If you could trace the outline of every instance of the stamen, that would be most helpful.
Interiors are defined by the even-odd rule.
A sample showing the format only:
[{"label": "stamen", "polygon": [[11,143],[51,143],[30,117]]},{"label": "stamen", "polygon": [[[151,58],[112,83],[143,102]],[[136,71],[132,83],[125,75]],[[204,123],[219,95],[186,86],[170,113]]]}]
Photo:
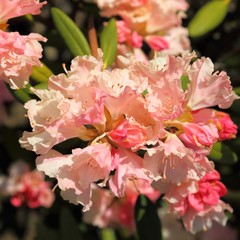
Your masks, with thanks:
[{"label": "stamen", "polygon": [[53,187],[52,191],[53,193],[58,186],[58,183]]},{"label": "stamen", "polygon": [[66,74],[68,75],[68,71],[66,67],[66,64],[64,63],[63,62],[62,66]]},{"label": "stamen", "polygon": [[12,89],[19,90],[20,89],[10,77],[10,81],[14,88]]},{"label": "stamen", "polygon": [[97,144],[99,140],[106,136],[107,133],[105,131],[104,133],[96,138],[92,141],[91,145]]}]

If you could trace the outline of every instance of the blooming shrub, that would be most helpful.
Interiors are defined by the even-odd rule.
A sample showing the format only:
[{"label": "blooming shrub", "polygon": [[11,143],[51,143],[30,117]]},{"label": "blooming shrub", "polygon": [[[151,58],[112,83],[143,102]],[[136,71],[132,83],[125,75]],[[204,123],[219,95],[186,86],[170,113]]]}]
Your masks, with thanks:
[{"label": "blooming shrub", "polygon": [[[184,0],[130,0],[90,0],[69,2],[70,9],[83,10],[88,21],[88,38],[81,32],[78,26],[73,20],[85,26],[76,16],[68,16],[57,7],[50,10],[52,18],[50,24],[46,24],[48,11],[39,19],[45,24],[41,32],[49,38],[49,46],[45,46],[46,56],[40,43],[48,40],[41,35],[30,31],[27,35],[22,35],[8,27],[8,20],[28,14],[39,15],[43,6],[54,6],[54,3],[26,0],[8,0],[0,4],[0,80],[9,88],[9,92],[24,104],[29,125],[15,131],[19,127],[2,121],[4,139],[10,146],[12,136],[19,137],[19,131],[23,133],[18,142],[23,149],[17,149],[17,158],[24,156],[29,159],[35,158],[36,169],[30,171],[29,167],[21,162],[15,162],[16,154],[10,153],[11,162],[2,162],[4,168],[11,165],[8,178],[4,173],[0,179],[0,193],[3,204],[9,199],[12,206],[19,208],[26,206],[30,208],[47,207],[52,214],[41,216],[36,231],[37,239],[53,238],[65,240],[67,231],[74,233],[73,239],[84,239],[89,224],[94,225],[97,232],[101,228],[114,229],[112,238],[121,240],[137,234],[137,239],[161,239],[160,222],[161,210],[180,220],[187,231],[193,234],[208,230],[217,222],[224,227],[234,208],[228,200],[226,177],[221,178],[220,174],[230,175],[231,170],[220,165],[225,161],[234,164],[238,157],[223,141],[227,140],[234,145],[239,123],[238,117],[232,117],[231,111],[236,111],[237,90],[233,87],[227,72],[219,69],[209,57],[200,56],[199,52],[191,51],[190,41],[187,30],[182,23],[191,4]],[[74,204],[83,213],[74,212],[80,222],[75,224],[74,217],[66,210],[58,211],[58,207],[64,204],[57,198],[56,205],[51,208],[54,200],[53,190],[58,197],[58,190],[62,198]],[[8,102],[14,100],[6,92],[5,86],[0,85],[3,105],[0,111],[6,115]],[[53,215],[60,219],[58,224],[52,232],[42,221],[52,222]],[[219,9],[227,9],[228,1],[214,1],[209,4],[222,4]],[[52,190],[53,185],[43,179],[46,174],[56,183]],[[95,235],[96,239],[106,240],[105,236]],[[99,22],[88,16],[93,12]],[[58,72],[61,63],[64,71]],[[189,36],[194,36],[190,27]],[[30,155],[26,150],[32,151],[34,155]],[[75,209],[70,203],[68,209]],[[42,61],[50,65],[50,70]],[[55,53],[50,57],[49,50]],[[44,231],[50,236],[41,235]]]},{"label": "blooming shrub", "polygon": [[53,193],[50,188],[51,184],[48,182],[44,181],[44,174],[36,170],[30,171],[29,166],[23,162],[19,161],[14,163],[10,168],[9,172],[9,176],[0,176],[0,194],[5,197],[10,197],[10,201],[12,205],[16,207],[20,207],[25,205],[31,208],[36,208],[40,206],[50,208],[55,198]]},{"label": "blooming shrub", "polygon": [[[33,90],[40,100],[31,100],[25,104],[33,131],[24,133],[20,140],[21,146],[40,154],[36,161],[37,169],[52,177],[56,177],[63,198],[75,204],[82,203],[84,211],[89,210],[92,205],[92,188],[95,182],[99,182],[99,186],[108,186],[116,197],[125,197],[126,181],[144,181],[148,186],[152,184],[162,193],[168,194],[168,190],[161,189],[161,184],[176,184],[175,194],[178,194],[178,186],[184,185],[186,181],[194,181],[199,182],[206,174],[210,174],[214,169],[214,165],[207,157],[213,145],[221,138],[216,124],[208,120],[204,122],[194,120],[194,113],[198,110],[217,105],[223,108],[228,108],[237,97],[233,91],[228,77],[225,72],[213,73],[213,65],[210,59],[201,58],[190,64],[193,55],[188,54],[181,57],[169,56],[153,59],[147,64],[139,62],[134,58],[130,60],[121,58],[125,68],[104,69],[102,59],[89,56],[77,57],[73,59],[70,70],[63,74],[50,77],[49,81],[48,90]],[[77,137],[87,142],[87,146],[83,148],[74,148],[70,154],[63,154],[53,149],[54,146],[68,139]],[[182,76],[187,76],[190,82],[186,91],[182,91],[181,80]],[[144,152],[143,158],[138,155],[140,150]],[[218,208],[217,201],[213,206]],[[187,229],[194,232],[191,226]],[[199,110],[198,118],[202,117]],[[222,215],[225,208],[221,208]],[[198,209],[202,214],[203,209]],[[210,221],[215,218],[210,216]]]}]

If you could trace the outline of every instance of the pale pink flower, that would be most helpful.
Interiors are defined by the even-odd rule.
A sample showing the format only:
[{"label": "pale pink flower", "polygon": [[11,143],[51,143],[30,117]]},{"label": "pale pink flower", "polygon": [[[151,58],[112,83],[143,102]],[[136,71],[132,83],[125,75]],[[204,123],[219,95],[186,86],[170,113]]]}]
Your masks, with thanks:
[{"label": "pale pink flower", "polygon": [[44,174],[36,170],[30,171],[28,165],[20,161],[13,164],[10,169],[9,177],[5,177],[5,180],[1,182],[0,191],[3,196],[10,196],[10,201],[12,205],[16,207],[20,207],[26,205],[31,208],[36,208],[42,206],[47,208],[51,206],[55,198],[53,193],[50,188],[51,184],[48,182],[44,181]]},{"label": "pale pink flower", "polygon": [[116,228],[122,228],[127,229],[130,234],[135,231],[134,210],[135,204],[140,192],[145,195],[154,202],[157,200],[160,195],[160,193],[147,185],[145,181],[137,180],[135,182],[129,181],[127,182],[126,187],[125,196],[121,198],[114,197],[109,190],[96,187],[93,188],[93,205],[90,211],[84,213],[83,218],[84,222],[97,226],[101,228],[111,227]]},{"label": "pale pink flower", "polygon": [[[144,182],[149,188],[152,184],[163,193],[168,193],[167,186],[178,185],[184,186],[184,181],[191,181],[196,183],[207,173],[213,171],[214,167],[212,162],[208,160],[206,156],[214,143],[219,139],[218,130],[216,124],[203,116],[198,115],[199,121],[197,121],[196,111],[191,112],[187,107],[191,88],[184,92],[181,85],[181,77],[192,71],[191,60],[194,54],[185,54],[181,57],[170,56],[164,57],[157,56],[152,61],[145,63],[136,61],[133,57],[118,56],[116,63],[112,68],[105,69],[102,59],[102,53],[100,50],[98,60],[92,56],[77,57],[72,61],[70,70],[65,69],[66,74],[61,74],[50,77],[48,89],[44,90],[31,90],[38,96],[38,100],[32,100],[25,104],[32,129],[32,132],[25,132],[20,140],[21,146],[41,154],[37,159],[37,168],[48,175],[57,179],[63,198],[75,204],[79,203],[84,206],[84,211],[89,210],[92,204],[92,185],[97,184],[102,187],[107,185],[115,197],[122,197],[126,195],[128,181],[136,185],[138,181]],[[65,155],[53,150],[56,145],[72,138],[79,138],[87,147],[68,150],[73,153]]]},{"label": "pale pink flower", "polygon": [[162,1],[153,0],[137,1],[137,4],[135,1],[117,0],[119,1],[114,0],[110,1],[95,0],[101,11],[101,15],[105,17],[119,16],[123,19],[117,25],[119,35],[119,44],[124,42],[131,47],[141,48],[143,39],[154,51],[161,51],[167,49],[172,52],[179,53],[190,48],[189,40],[187,38],[187,31],[177,31],[175,34],[173,29],[176,29],[181,26],[181,19],[185,16],[183,12],[187,10],[189,4],[184,0],[179,1],[173,0],[160,0]]},{"label": "pale pink flower", "polygon": [[211,172],[206,174],[199,182],[195,181],[188,181],[184,182],[179,186],[172,186],[169,191],[164,197],[168,204],[170,211],[183,220],[184,225],[187,230],[193,233],[210,228],[213,220],[218,222],[223,225],[226,225],[227,218],[224,212],[226,210],[233,212],[230,206],[219,199],[225,195],[227,191],[225,186],[220,182],[220,174],[215,170]]},{"label": "pale pink flower", "polygon": [[15,88],[13,89],[24,87],[28,83],[29,77],[32,72],[32,68],[35,66],[41,66],[40,58],[42,57],[42,47],[38,41],[43,41],[44,43],[47,39],[38,34],[32,33],[26,36],[22,36],[17,32],[5,32],[0,30],[0,78],[10,84],[11,88]]},{"label": "pale pink flower", "polygon": [[[81,97],[86,101],[90,101],[84,107],[82,104],[83,102],[72,99],[66,99],[59,91],[49,90],[35,90],[35,93],[40,97],[41,101],[31,100],[24,105],[28,110],[28,114],[33,131],[34,132],[24,132],[23,137],[19,140],[22,146],[37,153],[45,153],[51,149],[55,145],[65,140],[76,137],[79,137],[84,140],[91,140],[95,138],[97,133],[94,129],[88,129],[83,125],[105,122],[103,99],[94,89],[85,89],[85,93]],[[88,108],[86,112],[86,107]]]},{"label": "pale pink flower", "polygon": [[0,24],[5,22],[10,19],[28,14],[32,14],[35,15],[40,13],[40,10],[44,4],[47,4],[47,1],[41,2],[38,0],[3,0],[5,1],[0,1]]},{"label": "pale pink flower", "polygon": [[[192,110],[197,110],[203,108],[214,106],[218,106],[221,108],[226,108],[230,107],[234,100],[238,99],[238,96],[234,92],[230,83],[229,77],[227,76],[226,72],[222,72],[218,73],[218,72],[213,73],[214,69],[214,66],[212,62],[209,58],[202,58],[195,61],[192,65],[188,73],[190,84],[187,94],[187,106]],[[215,90],[218,89],[218,91]]]},{"label": "pale pink flower", "polygon": [[190,41],[188,37],[188,30],[185,28],[181,26],[177,26],[179,27],[174,27],[167,31],[164,36],[161,37],[168,43],[168,48],[165,49],[160,52],[160,53],[162,52],[168,54],[173,54],[175,55],[183,53],[186,51],[191,49],[191,46]]},{"label": "pale pink flower", "polygon": [[[196,155],[192,149],[186,148],[179,138],[174,134],[169,133],[164,142],[165,143],[159,142],[159,146],[152,149],[148,150],[144,157],[144,166],[149,172],[150,176],[156,181],[161,180],[166,183],[180,184],[185,178],[199,180],[203,176],[209,171],[213,169],[212,163],[205,158],[201,155]],[[163,191],[161,188],[160,190],[162,193]]]},{"label": "pale pink flower", "polygon": [[109,185],[110,188],[114,195],[118,197],[123,197],[125,194],[125,190],[127,182],[130,181],[134,182],[140,179],[141,181],[145,181],[145,184],[149,186],[151,185],[152,180],[151,178],[147,176],[147,172],[146,171],[143,167],[143,159],[134,153],[122,148],[119,148],[116,153],[116,157],[119,158],[118,161],[118,166],[116,167],[116,171],[114,175],[110,178]]},{"label": "pale pink flower", "polygon": [[[145,104],[148,111],[154,115],[157,119],[166,120],[174,119],[180,115],[183,111],[184,92],[182,91],[181,84],[179,80],[183,74],[186,70],[185,59],[172,56],[168,56],[164,57],[161,57],[154,59],[148,64],[141,63],[137,62],[133,64],[132,71],[136,78],[148,78],[148,85],[145,91],[146,93],[144,97],[145,99]],[[171,92],[171,94],[168,93]]]},{"label": "pale pink flower", "polygon": [[74,149],[71,154],[67,155],[63,155],[55,151],[51,151],[45,155],[38,157],[37,160],[38,169],[44,172],[51,177],[55,177],[58,181],[58,185],[62,192],[61,193],[64,199],[68,200],[72,203],[76,204],[81,203],[84,207],[84,211],[89,210],[92,204],[91,197],[91,184],[100,180],[104,182],[108,179],[110,172],[113,168],[114,160],[111,154],[111,149],[110,145],[106,144],[98,144],[93,146],[89,146],[83,149]]}]

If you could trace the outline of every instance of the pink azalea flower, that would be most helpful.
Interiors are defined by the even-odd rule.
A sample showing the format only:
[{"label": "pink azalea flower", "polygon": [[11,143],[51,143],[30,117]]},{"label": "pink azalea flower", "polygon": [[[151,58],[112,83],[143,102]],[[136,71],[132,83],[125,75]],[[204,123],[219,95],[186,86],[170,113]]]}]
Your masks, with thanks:
[{"label": "pink azalea flower", "polygon": [[61,194],[63,198],[75,204],[81,203],[84,207],[83,211],[89,210],[92,204],[91,197],[91,184],[100,180],[104,183],[108,178],[111,170],[112,170],[114,162],[113,156],[111,154],[111,147],[107,144],[98,144],[93,146],[89,146],[83,149],[74,149],[70,155],[63,155],[54,151],[50,151],[48,154],[38,157],[37,161],[38,169],[44,172],[51,177],[56,177],[58,181],[58,185],[61,190]]},{"label": "pink azalea flower", "polygon": [[[154,59],[148,64],[139,63],[133,64],[133,72],[137,78],[141,78],[140,77],[148,79],[148,85],[146,89],[145,102],[146,108],[157,118],[163,120],[167,120],[174,119],[180,115],[183,111],[184,92],[182,91],[180,79],[186,69],[185,62],[185,58],[179,58],[172,56],[163,57]],[[171,92],[171,94],[168,93]]]},{"label": "pink azalea flower", "polygon": [[117,127],[117,128],[109,132],[108,136],[110,137],[112,141],[116,142],[118,145],[119,146],[126,148],[130,148],[134,147],[139,144],[141,144],[146,141],[147,137],[146,132],[145,134],[144,129],[135,122],[130,121],[132,120],[126,121],[128,120],[123,120]]},{"label": "pink azalea flower", "polygon": [[3,196],[10,196],[10,201],[12,205],[16,207],[20,207],[26,205],[31,208],[36,208],[42,206],[47,208],[51,206],[54,200],[54,195],[50,188],[51,184],[48,182],[44,181],[44,176],[41,172],[34,170],[30,171],[28,167],[25,163],[19,161],[13,164],[10,169],[10,176],[5,178],[0,185],[0,191]]},{"label": "pink azalea flower", "polygon": [[[233,92],[232,87],[230,83],[229,77],[227,76],[226,72],[222,72],[218,73],[218,72],[213,73],[214,69],[214,66],[212,62],[209,58],[202,58],[195,61],[192,65],[188,73],[190,81],[190,89],[188,90],[187,105],[191,110],[196,110],[217,105],[221,108],[228,108],[232,104],[234,100],[238,99],[238,96]],[[215,90],[218,89],[218,91]]]},{"label": "pink azalea flower", "polygon": [[[174,134],[169,133],[166,138],[164,143],[159,142],[159,146],[153,149],[148,150],[144,157],[144,166],[149,172],[150,176],[156,181],[161,180],[166,183],[170,182],[171,183],[180,184],[185,178],[198,180],[208,171],[213,170],[212,163],[205,158],[200,155],[196,155],[192,149],[186,148],[179,138]],[[162,193],[163,191],[161,188],[160,190]]]},{"label": "pink azalea flower", "polygon": [[227,191],[225,186],[220,182],[220,175],[216,170],[206,174],[199,182],[193,181],[187,181],[179,186],[173,186],[165,196],[165,198],[169,205],[170,211],[177,216],[182,218],[185,227],[189,232],[195,233],[202,230],[206,230],[211,227],[213,220],[218,222],[223,225],[226,225],[227,218],[224,213],[224,210],[232,211],[231,207],[227,204],[223,202],[220,198],[225,195]]},{"label": "pink azalea flower", "polygon": [[155,202],[160,195],[160,193],[147,185],[145,181],[137,180],[136,182],[128,181],[126,187],[125,196],[119,199],[113,196],[109,190],[96,187],[93,188],[93,205],[90,211],[84,213],[83,218],[84,222],[97,226],[101,228],[111,227],[116,228],[122,228],[127,229],[130,234],[135,231],[134,212],[134,207],[138,196],[140,192],[148,197],[151,201]]},{"label": "pink azalea flower", "polygon": [[216,117],[213,121],[216,125],[218,127],[219,135],[219,141],[227,140],[228,139],[235,138],[237,133],[237,130],[238,128],[236,124],[234,124],[232,120],[228,114],[223,112],[217,111],[216,113]]},{"label": "pink azalea flower", "polygon": [[46,38],[42,37],[41,35],[32,33],[26,36],[22,36],[17,32],[5,32],[0,30],[0,78],[10,84],[11,88],[15,88],[13,89],[24,87],[28,83],[29,77],[32,71],[33,66],[40,66],[41,64],[40,60],[39,60],[42,56],[42,47],[38,41],[46,42]]},{"label": "pink azalea flower", "polygon": [[206,123],[206,121],[207,121],[216,125],[218,131],[218,135],[219,135],[218,141],[221,141],[229,139],[234,138],[236,137],[237,131],[238,128],[236,124],[234,124],[229,115],[229,114],[211,109],[200,109],[202,110],[195,111],[192,113],[193,119],[194,122],[199,123]]},{"label": "pink azalea flower", "polygon": [[[50,77],[48,89],[44,90],[31,90],[38,96],[38,100],[31,100],[25,104],[32,129],[32,132],[25,132],[20,140],[21,146],[41,154],[37,159],[37,168],[48,175],[57,179],[63,198],[75,204],[79,203],[83,205],[83,211],[89,210],[93,203],[92,196],[92,186],[96,184],[101,187],[107,186],[114,196],[123,198],[127,193],[127,183],[132,182],[136,187],[139,180],[147,186],[152,185],[162,192],[168,194],[168,188],[176,185],[184,187],[185,181],[190,181],[196,190],[198,181],[207,173],[212,172],[214,168],[213,163],[208,160],[206,156],[212,146],[219,138],[219,131],[217,125],[207,117],[211,115],[207,113],[196,115],[196,111],[190,111],[187,106],[191,86],[185,93],[182,89],[181,78],[191,72],[192,67],[190,63],[194,54],[186,54],[181,57],[170,56],[166,57],[157,57],[151,61],[145,63],[121,56],[117,57],[116,65],[111,68],[104,69],[101,50],[97,59],[92,56],[75,57],[71,64],[70,70],[65,70],[66,74],[61,74]],[[72,154],[64,155],[52,149],[56,145],[72,138],[80,138],[88,147],[71,149]],[[186,211],[184,201],[178,201],[181,211]],[[184,190],[187,196],[189,192]],[[192,193],[196,193],[195,189]]]},{"label": "pink azalea flower", "polygon": [[35,15],[40,13],[40,10],[44,4],[48,4],[47,3],[46,1],[40,3],[40,1],[38,0],[5,0],[0,2],[0,25],[10,19],[28,14],[32,14]]},{"label": "pink azalea flower", "polygon": [[218,139],[219,138],[218,131],[215,125],[210,123],[211,124],[205,124],[205,125],[198,123],[199,124],[187,122],[182,124],[183,128],[183,133],[179,135],[179,137],[184,143],[186,147],[193,149],[197,152],[200,153],[204,153],[208,154],[212,146]]},{"label": "pink azalea flower", "polygon": [[147,175],[146,171],[143,167],[143,159],[135,154],[122,148],[118,148],[117,155],[119,159],[115,174],[110,178],[109,185],[111,190],[114,194],[115,196],[119,197],[123,197],[125,194],[125,190],[127,182],[130,181],[134,182],[140,179],[141,181],[145,181],[146,185],[150,186],[152,181]]},{"label": "pink azalea flower", "polygon": [[129,46],[137,48],[141,48],[142,46],[143,38],[136,32],[134,31],[133,33],[131,30],[124,21],[117,21],[118,40],[119,43],[127,43]]},{"label": "pink azalea flower", "polygon": [[153,49],[155,51],[161,51],[169,48],[169,43],[161,36],[147,36],[145,39],[145,40],[152,50]]},{"label": "pink azalea flower", "polygon": [[[129,46],[137,48],[141,47],[142,40],[146,41],[153,50],[160,51],[167,49],[176,53],[180,53],[190,48],[189,40],[187,40],[187,32],[183,33],[183,31],[175,34],[170,30],[181,26],[181,20],[184,16],[184,12],[189,7],[185,0],[178,1],[174,0],[168,1],[165,0],[161,1],[152,0],[138,1],[129,1],[123,0],[119,1],[113,0],[109,1],[95,0],[95,1],[101,10],[101,15],[105,17],[120,16],[123,20],[119,22],[118,26],[119,38],[119,44],[124,42]],[[180,40],[179,38],[180,34],[185,36]]]}]

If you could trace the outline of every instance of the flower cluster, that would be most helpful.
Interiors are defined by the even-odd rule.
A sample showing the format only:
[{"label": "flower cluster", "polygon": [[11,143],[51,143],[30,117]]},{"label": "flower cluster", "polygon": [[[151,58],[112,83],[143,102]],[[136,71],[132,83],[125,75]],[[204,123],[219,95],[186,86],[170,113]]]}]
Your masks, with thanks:
[{"label": "flower cluster", "polygon": [[128,232],[131,233],[135,232],[136,228],[134,220],[134,209],[136,202],[137,198],[139,195],[139,191],[143,194],[147,196],[151,201],[155,202],[158,198],[160,196],[160,192],[147,185],[146,186],[146,182],[140,180],[135,183],[132,181],[127,181],[125,192],[125,196],[121,198],[114,197],[114,195],[107,189],[100,188],[97,186],[93,186],[93,194],[92,198],[94,203],[89,211],[84,212],[83,217],[84,222],[97,226],[101,228],[111,227],[116,228],[123,228],[128,229]]},{"label": "flower cluster", "polygon": [[37,0],[8,0],[0,2],[0,79],[10,84],[11,88],[15,89],[23,87],[27,84],[30,74],[31,76],[33,66],[41,66],[41,62],[39,60],[42,56],[42,47],[38,41],[46,42],[46,38],[36,33],[32,33],[28,35],[24,36],[21,35],[17,32],[7,32],[3,31],[7,28],[7,21],[12,18],[22,16],[28,14],[39,14],[41,8],[47,1],[41,3]]},{"label": "flower cluster", "polygon": [[10,201],[12,205],[16,207],[20,207],[24,205],[28,206],[30,208],[36,208],[41,206],[49,208],[52,204],[55,198],[53,193],[51,190],[51,183],[44,181],[44,174],[36,170],[30,171],[29,166],[25,163],[21,161],[18,161],[11,165],[9,172],[9,176],[3,176],[5,175],[0,176],[0,195],[6,197],[10,197]]},{"label": "flower cluster", "polygon": [[[113,68],[105,69],[102,59],[102,54],[99,49],[98,58],[91,56],[76,57],[72,61],[70,70],[58,75],[51,76],[48,83],[48,89],[43,90],[31,89],[40,99],[28,101],[25,105],[33,132],[25,132],[20,140],[21,146],[40,155],[36,160],[37,170],[44,171],[47,176],[56,178],[63,198],[75,204],[83,204],[83,211],[89,210],[93,204],[92,194],[96,188],[96,184],[100,187],[108,188],[115,197],[122,197],[127,196],[129,182],[132,182],[139,193],[152,186],[165,196],[165,200],[169,203],[169,208],[176,217],[182,218],[187,229],[191,232],[195,232],[210,225],[211,220],[216,220],[224,224],[226,219],[223,211],[232,209],[218,198],[227,193],[225,188],[219,181],[219,175],[214,169],[214,165],[207,157],[214,143],[234,137],[236,133],[236,126],[227,114],[211,109],[211,107],[228,108],[237,97],[232,90],[229,78],[225,72],[214,72],[214,67],[211,59],[202,57],[192,63],[192,59],[196,57],[194,53],[186,53],[178,57],[171,55],[163,57],[156,57],[148,63],[141,62],[134,58],[128,59],[122,56],[117,56],[117,65]],[[74,138],[81,139],[80,145],[73,147],[68,154],[58,151],[58,144]],[[187,79],[188,83],[185,91],[182,87],[182,82]]]},{"label": "flower cluster", "polygon": [[119,46],[119,51],[121,54],[129,52],[131,48],[133,52],[142,47],[144,41],[153,51],[162,51],[171,54],[179,54],[190,48],[190,42],[189,42],[187,29],[181,26],[183,17],[185,17],[185,12],[188,8],[188,3],[184,0],[139,0],[130,1],[126,0],[94,0],[100,9],[100,14],[105,17],[119,16],[122,19],[117,21],[118,38]]}]

